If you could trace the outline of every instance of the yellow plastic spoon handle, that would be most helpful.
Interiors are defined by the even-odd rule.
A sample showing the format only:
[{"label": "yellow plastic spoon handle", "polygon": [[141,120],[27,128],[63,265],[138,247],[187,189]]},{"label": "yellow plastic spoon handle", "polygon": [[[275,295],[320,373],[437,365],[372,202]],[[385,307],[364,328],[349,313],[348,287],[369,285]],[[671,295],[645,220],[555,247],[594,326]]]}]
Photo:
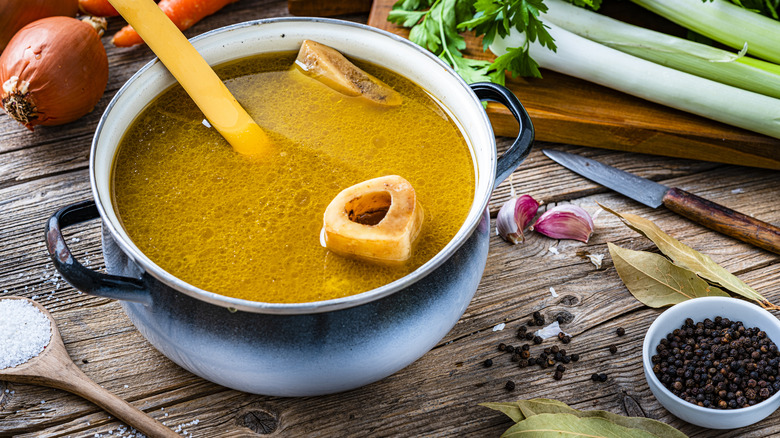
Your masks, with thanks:
[{"label": "yellow plastic spoon handle", "polygon": [[108,0],[121,15],[136,31],[178,81],[200,109],[214,128],[229,142],[236,152],[247,155],[262,154],[270,149],[271,141],[267,134],[256,124],[207,63],[176,26],[162,11],[153,0]]}]

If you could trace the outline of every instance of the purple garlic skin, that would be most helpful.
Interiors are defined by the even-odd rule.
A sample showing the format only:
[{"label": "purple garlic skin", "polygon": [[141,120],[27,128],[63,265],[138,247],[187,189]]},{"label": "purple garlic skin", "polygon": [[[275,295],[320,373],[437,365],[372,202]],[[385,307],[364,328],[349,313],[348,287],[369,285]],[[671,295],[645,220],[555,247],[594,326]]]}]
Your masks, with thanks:
[{"label": "purple garlic skin", "polygon": [[533,230],[552,238],[561,239],[571,239],[581,241],[587,243],[594,230],[594,225],[591,217],[585,210],[578,206],[571,204],[563,204],[555,207],[545,212],[532,227]]},{"label": "purple garlic skin", "polygon": [[528,195],[523,195],[518,198],[513,198],[504,203],[498,213],[496,224],[497,234],[509,243],[516,244],[522,243],[524,240],[523,230],[527,227],[536,214],[539,206],[538,202]]}]

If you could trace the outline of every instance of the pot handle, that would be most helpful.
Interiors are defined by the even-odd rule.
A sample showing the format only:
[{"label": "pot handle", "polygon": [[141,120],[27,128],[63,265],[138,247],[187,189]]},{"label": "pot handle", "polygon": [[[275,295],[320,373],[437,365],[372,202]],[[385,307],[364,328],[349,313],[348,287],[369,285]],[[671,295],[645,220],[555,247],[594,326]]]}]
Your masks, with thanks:
[{"label": "pot handle", "polygon": [[472,90],[481,101],[494,101],[507,107],[517,121],[520,127],[518,136],[509,149],[504,152],[498,159],[494,188],[507,178],[523,161],[530,153],[534,138],[534,129],[529,115],[515,95],[507,88],[497,84],[486,82],[469,84]]},{"label": "pot handle", "polygon": [[55,267],[66,281],[77,289],[89,294],[97,296],[140,303],[147,305],[152,304],[151,294],[143,280],[137,278],[116,276],[97,272],[87,268],[73,258],[62,233],[62,229],[90,220],[100,218],[99,212],[94,201],[89,200],[65,207],[56,212],[48,221],[46,225],[46,239],[47,249]]}]

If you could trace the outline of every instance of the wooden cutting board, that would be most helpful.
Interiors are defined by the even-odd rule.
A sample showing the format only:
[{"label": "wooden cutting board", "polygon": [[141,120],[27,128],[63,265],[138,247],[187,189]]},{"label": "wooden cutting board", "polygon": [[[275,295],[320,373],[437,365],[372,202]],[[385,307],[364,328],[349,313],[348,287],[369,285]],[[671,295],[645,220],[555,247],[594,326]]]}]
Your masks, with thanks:
[{"label": "wooden cutting board", "polygon": [[[518,97],[529,113],[534,125],[537,140],[734,164],[780,170],[780,140],[734,127],[660,105],[572,77],[543,69],[543,79],[507,78],[507,85]],[[367,24],[408,38],[408,30],[387,22],[387,16],[396,0],[374,0]],[[518,126],[507,109],[497,104],[489,104],[488,111],[496,136],[515,136]],[[616,14],[630,17],[627,21],[652,20],[654,27],[674,30],[674,25],[656,18],[644,10],[632,10],[633,5],[621,5]],[[464,34],[468,44],[466,56],[483,59],[493,59],[494,55],[482,51],[481,42],[472,35]]]}]

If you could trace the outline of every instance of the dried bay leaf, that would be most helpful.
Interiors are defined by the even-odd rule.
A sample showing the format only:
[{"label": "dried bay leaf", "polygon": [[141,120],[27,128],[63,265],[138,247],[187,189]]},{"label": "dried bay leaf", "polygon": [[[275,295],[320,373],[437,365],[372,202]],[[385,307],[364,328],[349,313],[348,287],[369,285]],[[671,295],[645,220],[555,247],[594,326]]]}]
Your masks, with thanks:
[{"label": "dried bay leaf", "polygon": [[668,257],[678,266],[692,271],[701,277],[743,297],[756,301],[764,307],[777,308],[764,297],[737,277],[713,261],[710,257],[691,248],[665,233],[655,224],[651,221],[636,215],[625,213],[619,213],[599,204],[605,210],[621,219],[628,227],[652,240],[662,253]]},{"label": "dried bay leaf", "polygon": [[574,437],[603,438],[660,438],[659,436],[642,429],[624,427],[601,417],[579,417],[575,415],[559,413],[555,414],[545,413],[532,416],[515,424],[502,434],[501,438],[547,438]]},{"label": "dried bay leaf", "polygon": [[644,430],[655,436],[665,438],[687,438],[687,436],[673,427],[659,421],[643,417],[628,417],[601,410],[582,411],[572,408],[560,401],[549,399],[533,399],[529,400],[520,400],[516,402],[496,403],[482,403],[481,405],[504,413],[517,423],[539,414],[565,414],[574,415],[582,418],[599,417],[624,427]]},{"label": "dried bay leaf", "polygon": [[619,247],[608,242],[608,248],[618,274],[632,295],[646,305],[656,308],[676,304],[692,298],[711,296],[729,296],[728,294],[698,277],[694,272],[677,266],[661,255],[642,251],[635,251]]}]

